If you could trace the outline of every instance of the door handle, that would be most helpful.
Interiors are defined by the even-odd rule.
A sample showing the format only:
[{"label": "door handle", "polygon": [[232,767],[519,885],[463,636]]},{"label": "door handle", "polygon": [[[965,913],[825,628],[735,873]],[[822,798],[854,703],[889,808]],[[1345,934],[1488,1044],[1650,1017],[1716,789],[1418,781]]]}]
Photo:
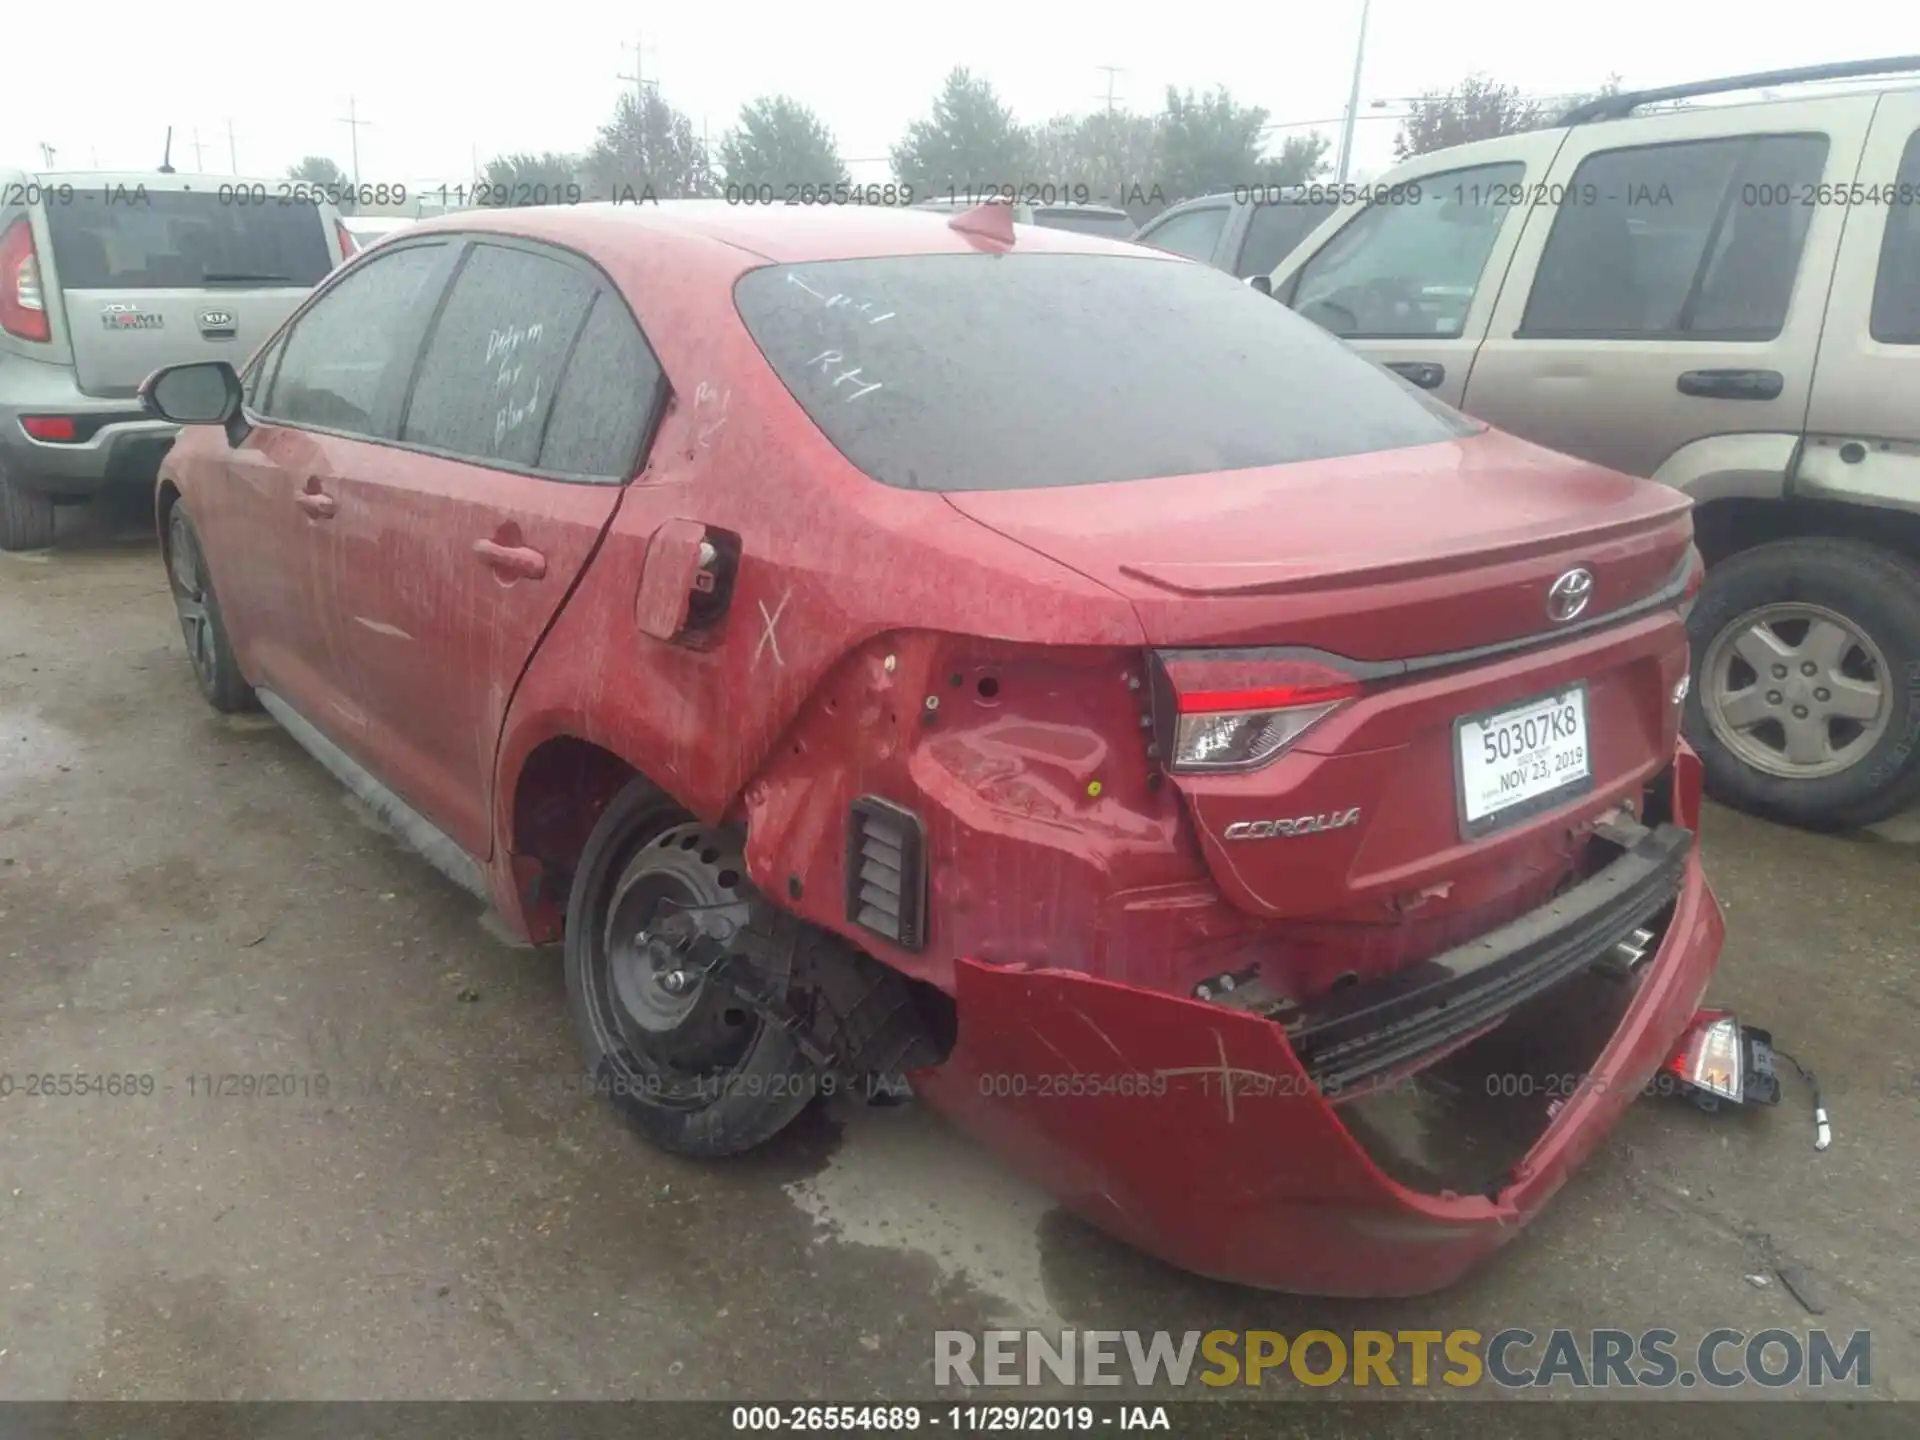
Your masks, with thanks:
[{"label": "door handle", "polygon": [[1420,388],[1429,390],[1436,389],[1444,382],[1445,376],[1444,366],[1436,362],[1422,361],[1388,361],[1385,366]]},{"label": "door handle", "polygon": [[537,580],[546,575],[547,563],[545,555],[529,547],[503,544],[490,539],[482,539],[474,541],[473,550],[482,562],[500,575]]},{"label": "door handle", "polygon": [[336,511],[336,501],[322,491],[317,477],[309,477],[303,490],[295,496],[295,501],[311,518],[319,520],[332,519]]},{"label": "door handle", "polygon": [[1778,398],[1784,387],[1784,377],[1780,372],[1769,370],[1739,369],[1711,369],[1684,372],[1678,376],[1677,388],[1680,393],[1693,397],[1767,401]]}]

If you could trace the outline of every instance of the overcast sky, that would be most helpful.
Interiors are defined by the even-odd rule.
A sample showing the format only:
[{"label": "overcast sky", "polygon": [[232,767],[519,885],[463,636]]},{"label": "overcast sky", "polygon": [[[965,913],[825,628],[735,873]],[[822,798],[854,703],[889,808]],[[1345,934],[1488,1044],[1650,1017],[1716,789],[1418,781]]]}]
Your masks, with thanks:
[{"label": "overcast sky", "polygon": [[[0,163],[38,169],[41,141],[56,146],[56,168],[150,168],[158,163],[166,125],[174,125],[174,165],[194,169],[196,129],[205,172],[276,177],[304,153],[328,154],[350,170],[349,102],[360,118],[358,170],[362,182],[460,181],[489,156],[506,150],[585,149],[633,72],[635,40],[644,41],[644,74],[717,143],[745,100],[783,90],[813,107],[834,131],[857,180],[885,179],[887,151],[957,63],[989,77],[1022,122],[1104,106],[1110,65],[1117,104],[1153,110],[1166,87],[1227,86],[1241,102],[1267,107],[1272,122],[1319,121],[1332,137],[1348,95],[1361,0],[1315,0],[1315,4],[1047,5],[1038,0],[911,4],[905,0],[741,1],[663,8],[574,0],[494,7],[405,0],[182,5],[106,0],[72,6],[24,0],[5,25],[10,62],[0,83]],[[1393,121],[1368,117],[1374,99],[1397,101],[1478,70],[1542,95],[1592,89],[1617,71],[1631,88],[1798,64],[1920,51],[1914,8],[1888,0],[1837,0],[1753,10],[1668,0],[1617,0],[1574,8],[1527,0],[1372,0],[1355,164],[1362,174],[1390,164]]]}]

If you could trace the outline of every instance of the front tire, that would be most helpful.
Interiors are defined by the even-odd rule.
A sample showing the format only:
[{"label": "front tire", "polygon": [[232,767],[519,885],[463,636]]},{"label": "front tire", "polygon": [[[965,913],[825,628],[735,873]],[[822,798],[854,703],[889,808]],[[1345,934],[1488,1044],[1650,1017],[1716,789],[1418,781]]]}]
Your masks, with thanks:
[{"label": "front tire", "polygon": [[799,924],[766,902],[750,885],[738,837],[690,820],[650,783],[636,779],[611,802],[588,840],[572,884],[565,934],[565,979],[576,1029],[593,1084],[649,1142],[674,1153],[703,1159],[742,1152],[768,1141],[794,1119],[815,1095],[818,1074],[786,1030],[768,1023],[727,986],[684,958],[689,915],[709,917],[730,935],[729,965],[751,966],[764,990],[786,993]]},{"label": "front tire", "polygon": [[1767,544],[1735,555],[1710,570],[1688,626],[1694,666],[1686,713],[1687,736],[1701,757],[1710,794],[1738,808],[1809,829],[1869,825],[1899,812],[1920,795],[1920,567],[1878,547],[1846,540],[1811,538]]},{"label": "front tire", "polygon": [[47,493],[27,487],[0,459],[0,550],[15,552],[48,548],[53,544],[55,535],[55,505]]},{"label": "front tire", "polygon": [[167,562],[170,586],[195,680],[208,703],[220,713],[238,713],[258,708],[254,693],[241,674],[224,623],[198,535],[183,502],[175,502],[168,515]]}]

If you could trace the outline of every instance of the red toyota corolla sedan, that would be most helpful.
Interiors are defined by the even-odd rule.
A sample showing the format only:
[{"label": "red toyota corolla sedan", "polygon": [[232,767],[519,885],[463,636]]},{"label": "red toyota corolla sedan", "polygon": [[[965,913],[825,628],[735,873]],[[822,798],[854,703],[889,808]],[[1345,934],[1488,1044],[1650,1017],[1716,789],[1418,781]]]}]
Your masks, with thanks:
[{"label": "red toyota corolla sedan", "polygon": [[1700,769],[1676,731],[1688,668],[1682,617],[1701,578],[1686,501],[1667,490],[1533,447],[1444,408],[1270,300],[1203,265],[1085,235],[1010,226],[1003,211],[736,210],[716,202],[461,214],[408,230],[336,273],[238,375],[222,363],[173,367],[147,382],[147,404],[190,428],[163,466],[157,518],[194,673],[218,709],[260,704],[427,855],[533,941],[558,942],[591,1080],[656,1144],[712,1156],[764,1143],[823,1090],[911,1088],[1091,1221],[1182,1267],[1256,1285],[1334,1294],[1411,1294],[1443,1286],[1516,1233],[1648,1082],[1704,994],[1724,933],[1696,853]]}]

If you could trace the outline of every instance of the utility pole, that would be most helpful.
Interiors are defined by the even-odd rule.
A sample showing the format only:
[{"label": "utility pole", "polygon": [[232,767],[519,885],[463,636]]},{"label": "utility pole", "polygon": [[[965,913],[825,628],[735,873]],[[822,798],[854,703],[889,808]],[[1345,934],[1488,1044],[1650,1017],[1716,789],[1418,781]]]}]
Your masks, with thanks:
[{"label": "utility pole", "polygon": [[226,123],[230,156],[230,173],[237,177],[238,173],[237,158],[237,147],[234,129],[232,121],[230,117]]},{"label": "utility pole", "polygon": [[623,45],[622,50],[632,50],[634,57],[633,75],[619,74],[615,78],[633,83],[636,105],[643,111],[645,106],[645,92],[648,85],[657,86],[658,80],[649,81],[644,76],[644,57],[647,49],[643,37],[637,36],[634,44],[630,46]]},{"label": "utility pole", "polygon": [[356,101],[353,96],[349,98],[349,114],[338,122],[349,126],[351,141],[352,181],[357,188],[360,182],[357,141],[358,129],[369,126],[371,122],[360,121],[357,117]]},{"label": "utility pole", "polygon": [[43,167],[50,170],[53,166],[57,149],[47,142],[37,142],[43,158]]},{"label": "utility pole", "polygon": [[1349,100],[1344,119],[1339,150],[1337,181],[1343,183],[1347,182],[1351,163],[1355,126],[1360,95],[1370,0],[1362,0],[1359,33],[1356,49]]},{"label": "utility pole", "polygon": [[193,132],[192,146],[195,152],[195,173],[204,173],[203,154],[203,146],[196,126]]},{"label": "utility pole", "polygon": [[1105,94],[1106,109],[1109,114],[1113,113],[1115,100],[1114,87],[1114,79],[1117,74],[1125,72],[1124,67],[1116,67],[1108,65],[1101,65],[1093,67],[1107,74],[1107,84]]}]

